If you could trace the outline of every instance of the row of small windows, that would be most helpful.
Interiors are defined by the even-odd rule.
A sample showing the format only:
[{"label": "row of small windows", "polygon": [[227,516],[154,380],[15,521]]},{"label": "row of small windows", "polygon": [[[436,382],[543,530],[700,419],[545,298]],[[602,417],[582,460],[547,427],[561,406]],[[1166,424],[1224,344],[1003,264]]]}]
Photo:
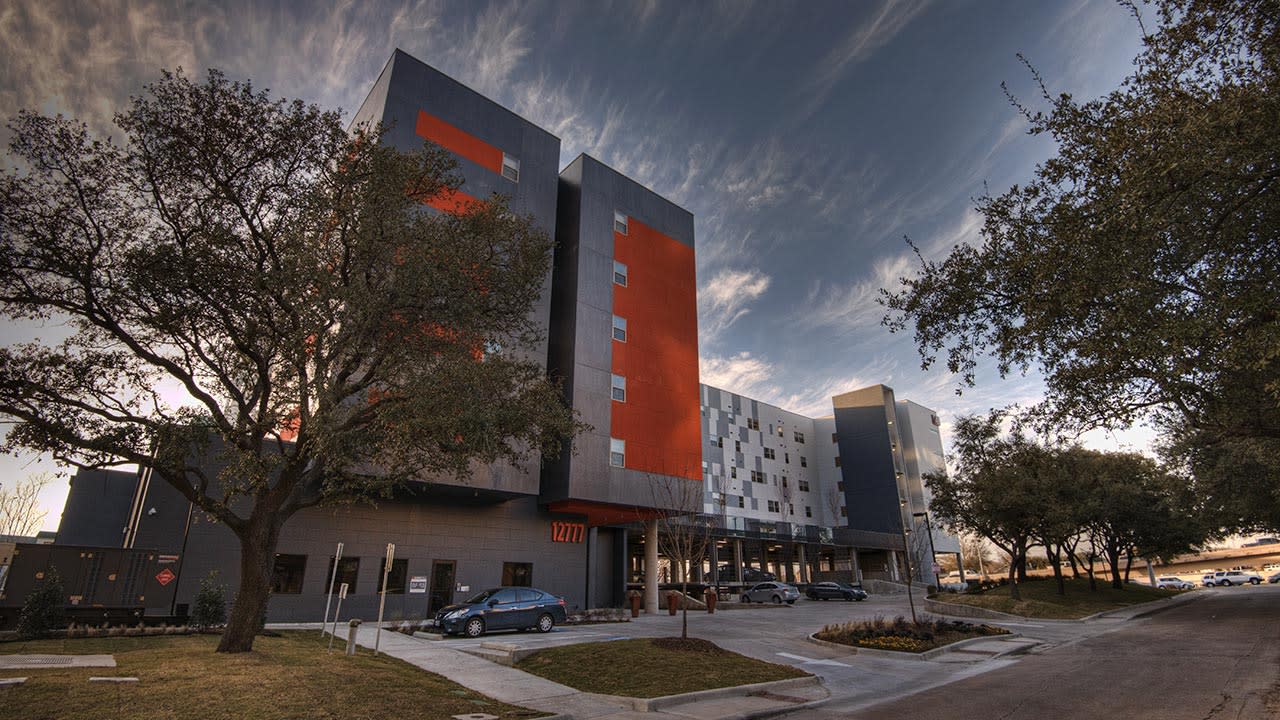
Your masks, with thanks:
[{"label": "row of small windows", "polygon": [[501,173],[503,177],[514,182],[519,182],[520,166],[520,161],[516,158],[505,153],[503,153],[502,169]]},{"label": "row of small windows", "polygon": [[[276,554],[274,558],[271,585],[273,594],[301,594],[308,556],[295,554]],[[345,557],[338,560],[336,575],[334,569],[334,558],[330,556],[325,578],[333,578],[333,591],[336,592],[345,583],[349,594],[357,594],[360,557]],[[382,577],[386,576],[386,593],[391,594],[401,594],[405,592],[407,573],[407,559],[394,559],[390,571],[386,572],[386,557],[380,559],[375,592],[382,592]]]},{"label": "row of small windows", "polygon": [[[767,511],[781,513],[781,505],[780,501],[774,500],[767,500]],[[745,496],[737,496],[737,506],[741,509],[745,509]],[[804,506],[804,513],[806,518],[813,518],[812,506]],[[794,505],[789,503],[788,506],[788,511],[790,515],[795,515]]]}]

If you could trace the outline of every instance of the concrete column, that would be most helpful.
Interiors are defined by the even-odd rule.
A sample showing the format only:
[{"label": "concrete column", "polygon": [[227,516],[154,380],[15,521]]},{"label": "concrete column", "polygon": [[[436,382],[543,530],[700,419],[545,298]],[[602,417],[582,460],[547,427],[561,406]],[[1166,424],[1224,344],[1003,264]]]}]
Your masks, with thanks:
[{"label": "concrete column", "polygon": [[890,570],[890,579],[895,582],[900,582],[900,575],[896,551],[890,550],[888,551],[888,555]]},{"label": "concrete column", "polygon": [[809,576],[810,574],[806,554],[806,547],[802,544],[798,544],[798,559],[800,567],[800,576],[799,581],[802,583],[806,583],[810,582]]},{"label": "concrete column", "polygon": [[645,612],[651,614],[657,614],[659,607],[658,542],[658,523],[657,519],[647,520],[645,526]]},{"label": "concrete column", "polygon": [[597,553],[598,528],[590,527],[585,538],[586,570],[586,582],[584,598],[584,610],[598,606],[595,589],[597,578],[596,568],[594,564],[598,562],[596,557]]},{"label": "concrete column", "polygon": [[733,543],[734,568],[733,577],[734,581],[739,584],[743,584],[743,544],[741,539],[735,539]]}]

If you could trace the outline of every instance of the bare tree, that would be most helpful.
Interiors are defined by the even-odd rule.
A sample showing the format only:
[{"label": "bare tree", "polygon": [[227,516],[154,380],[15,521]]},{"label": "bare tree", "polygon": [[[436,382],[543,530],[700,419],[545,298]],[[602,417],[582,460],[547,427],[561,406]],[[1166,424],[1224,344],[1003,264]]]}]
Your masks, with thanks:
[{"label": "bare tree", "polygon": [[[679,574],[682,595],[687,599],[689,575],[707,554],[711,541],[712,519],[701,514],[703,489],[702,483],[682,477],[670,476],[654,476],[650,485],[654,494],[654,505],[658,513],[658,546]],[[688,638],[688,603],[682,600],[682,638]]]},{"label": "bare tree", "polygon": [[48,512],[39,508],[39,495],[53,480],[54,476],[48,473],[37,473],[17,482],[12,489],[0,488],[0,535],[27,536],[35,535]]}]

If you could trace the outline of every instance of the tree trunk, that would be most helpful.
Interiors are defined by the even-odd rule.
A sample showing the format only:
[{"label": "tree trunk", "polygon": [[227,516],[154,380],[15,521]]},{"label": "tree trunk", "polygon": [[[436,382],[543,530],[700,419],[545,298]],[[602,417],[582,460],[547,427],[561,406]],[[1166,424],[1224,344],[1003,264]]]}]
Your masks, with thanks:
[{"label": "tree trunk", "polygon": [[1126,550],[1126,561],[1124,573],[1124,582],[1128,583],[1130,579],[1130,573],[1134,556],[1132,547]]},{"label": "tree trunk", "polygon": [[1106,550],[1111,572],[1113,589],[1119,590],[1123,589],[1120,567],[1119,565],[1120,559],[1120,552],[1118,547],[1109,546]]},{"label": "tree trunk", "polygon": [[270,594],[274,557],[279,537],[280,525],[273,517],[274,513],[255,511],[245,532],[240,537],[240,583],[217,652],[228,653],[252,652],[255,636],[262,630]]},{"label": "tree trunk", "polygon": [[681,601],[682,607],[682,639],[687,639],[688,623],[687,625],[689,598],[687,591],[687,573],[682,581],[682,597]]},{"label": "tree trunk", "polygon": [[1097,589],[1095,572],[1094,567],[1095,553],[1091,551],[1088,556],[1088,572],[1090,588],[1090,592],[1096,592]]},{"label": "tree trunk", "polygon": [[1021,600],[1020,590],[1018,585],[1017,570],[1018,563],[1015,557],[1011,556],[1011,560],[1009,568],[1009,578],[1010,598],[1013,600]]},{"label": "tree trunk", "polygon": [[1061,545],[1057,551],[1052,551],[1046,543],[1046,554],[1052,566],[1057,587],[1057,594],[1060,596],[1065,596],[1065,583],[1062,571],[1060,553]]}]

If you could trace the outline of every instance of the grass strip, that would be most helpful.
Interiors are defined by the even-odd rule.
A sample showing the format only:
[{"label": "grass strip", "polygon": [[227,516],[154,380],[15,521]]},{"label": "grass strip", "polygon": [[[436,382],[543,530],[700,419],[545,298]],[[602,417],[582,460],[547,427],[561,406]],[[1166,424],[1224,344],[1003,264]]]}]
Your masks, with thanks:
[{"label": "grass strip", "polygon": [[1022,600],[1010,599],[1008,586],[1001,586],[976,594],[959,594],[941,593],[931,598],[938,601],[978,607],[1030,618],[1053,619],[1077,619],[1098,613],[1174,596],[1182,591],[1165,590],[1134,584],[1127,584],[1120,590],[1112,588],[1109,581],[1098,579],[1096,591],[1090,591],[1088,579],[1068,579],[1065,583],[1066,595],[1058,595],[1056,582],[1049,580],[1030,581],[1019,585]]}]

